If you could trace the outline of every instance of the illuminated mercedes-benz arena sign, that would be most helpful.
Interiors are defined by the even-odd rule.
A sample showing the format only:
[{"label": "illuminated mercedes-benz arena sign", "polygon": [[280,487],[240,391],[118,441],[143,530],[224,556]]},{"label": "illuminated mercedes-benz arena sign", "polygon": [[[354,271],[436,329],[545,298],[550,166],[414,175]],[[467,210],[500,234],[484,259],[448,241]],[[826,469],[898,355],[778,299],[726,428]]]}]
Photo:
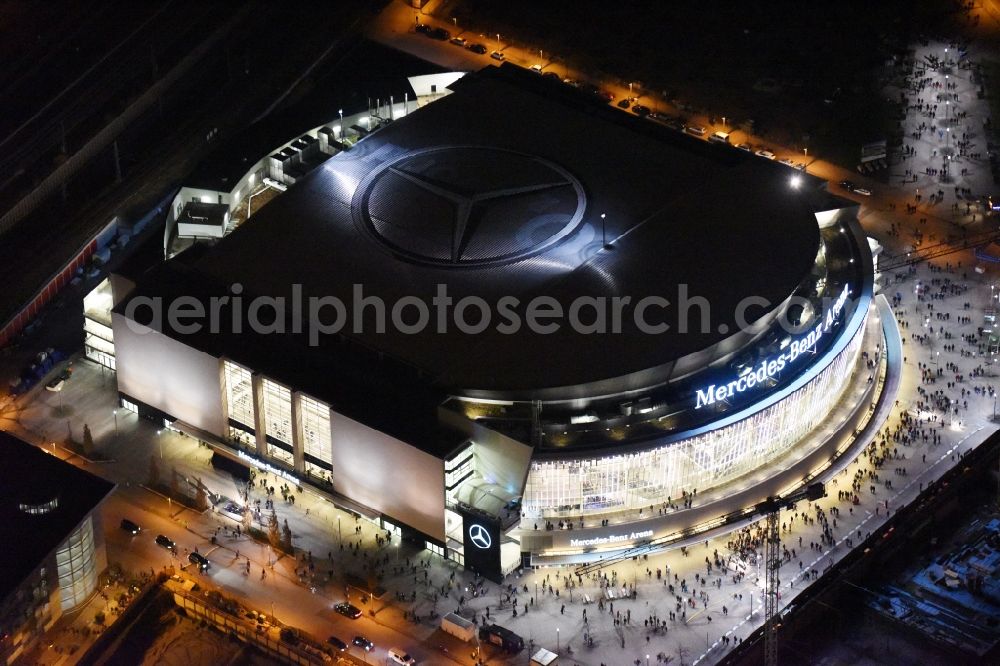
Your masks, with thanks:
[{"label": "illuminated mercedes-benz arena sign", "polygon": [[[611,552],[676,531],[695,529],[825,469],[867,417],[881,387],[883,324],[874,303],[872,257],[852,203],[827,193],[824,182],[805,173],[793,189],[786,166],[702,141],[619,111],[570,87],[504,65],[448,82],[451,90],[329,156],[230,234],[211,244],[198,245],[140,278],[111,314],[121,405],[199,437],[227,457],[284,474],[368,511],[367,517],[495,577],[519,567],[526,552],[539,563]],[[483,326],[471,334],[449,316],[469,298],[490,306],[505,302],[523,323],[542,309],[555,328]],[[244,326],[194,329],[149,315],[140,305],[186,297]],[[391,325],[399,302],[428,305],[427,328],[417,331]],[[588,330],[556,315],[572,311],[585,298]],[[264,332],[247,325],[264,310],[272,313]],[[274,158],[263,163],[271,180],[286,177]],[[222,191],[198,194],[222,201],[238,196]],[[686,498],[713,498],[686,511]],[[194,190],[182,190],[174,207],[179,210]]]}]

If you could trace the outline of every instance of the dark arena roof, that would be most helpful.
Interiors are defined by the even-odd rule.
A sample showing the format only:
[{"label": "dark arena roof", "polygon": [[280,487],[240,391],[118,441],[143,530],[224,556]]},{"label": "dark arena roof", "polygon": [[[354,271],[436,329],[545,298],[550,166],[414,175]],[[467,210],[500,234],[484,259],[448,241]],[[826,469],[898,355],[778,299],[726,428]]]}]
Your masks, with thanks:
[{"label": "dark arena roof", "polygon": [[[0,583],[0,598],[5,597],[27,577],[114,488],[114,484],[52,456],[41,449],[5,432],[0,432],[0,464],[4,489],[0,496],[0,569],[3,573]],[[56,505],[49,510],[43,509],[54,500]],[[28,513],[25,508],[31,508],[37,513]]]},{"label": "dark arena roof", "polygon": [[[353,284],[362,284],[365,296],[379,295],[389,306],[404,296],[417,296],[430,305],[440,283],[456,303],[464,296],[478,296],[495,305],[502,296],[514,296],[522,307],[535,296],[552,296],[566,308],[575,296],[630,297],[633,304],[649,294],[677,301],[679,284],[711,303],[710,330],[679,333],[676,308],[666,308],[667,333],[642,334],[627,309],[620,334],[578,334],[566,322],[553,334],[498,332],[498,315],[483,333],[460,333],[449,316],[447,334],[376,333],[373,311],[367,310],[361,335],[346,326],[345,335],[365,348],[419,370],[426,384],[440,391],[484,397],[530,399],[539,388],[555,399],[569,399],[641,388],[668,379],[675,361],[718,345],[736,332],[736,304],[746,296],[763,297],[777,309],[814,267],[820,239],[816,219],[804,195],[789,186],[789,168],[728,147],[709,144],[623,112],[581,92],[509,65],[468,75],[451,86],[455,92],[375,132],[348,151],[333,157],[216,245],[183,261],[202,284],[241,284],[245,295],[289,296],[293,284],[301,284],[303,296],[336,296],[351,306]],[[271,359],[261,364],[272,365],[281,354],[282,336],[270,336]],[[322,354],[350,355],[351,344],[324,345]],[[656,321],[665,310],[651,307],[646,319]],[[479,309],[469,308],[466,321],[477,322]],[[580,312],[585,323],[594,317],[592,308]]]}]

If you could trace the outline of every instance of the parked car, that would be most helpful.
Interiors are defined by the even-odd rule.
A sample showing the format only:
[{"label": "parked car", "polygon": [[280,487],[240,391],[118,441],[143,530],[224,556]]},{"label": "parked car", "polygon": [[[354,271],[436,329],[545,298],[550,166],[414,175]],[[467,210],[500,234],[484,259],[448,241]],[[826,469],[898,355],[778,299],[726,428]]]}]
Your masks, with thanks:
[{"label": "parked car", "polygon": [[482,55],[482,54],[486,54],[488,50],[486,46],[480,43],[474,43],[467,47],[471,52]]},{"label": "parked car", "polygon": [[159,534],[155,539],[155,543],[160,546],[168,550],[172,551],[176,550],[176,545],[174,541],[162,534]]},{"label": "parked car", "polygon": [[298,630],[292,627],[282,627],[279,634],[282,641],[290,645],[297,645],[301,639]]},{"label": "parked car", "polygon": [[347,650],[349,646],[343,641],[339,638],[335,636],[331,636],[327,638],[327,643],[331,646],[337,651],[343,652]]},{"label": "parked car", "polygon": [[737,149],[742,150],[746,152],[752,152],[752,148],[750,144],[748,143],[743,143],[736,145]]},{"label": "parked car", "polygon": [[334,610],[341,615],[354,619],[361,617],[362,613],[360,609],[353,605],[347,602],[340,602],[334,606]]},{"label": "parked car", "polygon": [[353,641],[352,641],[354,645],[361,648],[367,652],[372,650],[374,647],[374,643],[362,636],[359,635],[354,637]]},{"label": "parked car", "polygon": [[685,126],[682,118],[659,112],[652,112],[646,118],[676,131],[683,131]]},{"label": "parked car", "polygon": [[450,32],[443,28],[438,27],[433,29],[426,33],[427,36],[433,39],[441,41],[446,41],[450,39]]},{"label": "parked car", "polygon": [[650,108],[640,104],[637,104],[632,107],[632,112],[641,117],[649,116],[650,112]]},{"label": "parked car", "polygon": [[627,109],[629,108],[631,104],[631,100],[628,98],[624,98],[618,102],[617,105],[620,108]]},{"label": "parked car", "polygon": [[189,562],[197,566],[201,571],[205,571],[209,568],[210,562],[205,556],[197,552],[193,552],[189,554]]},{"label": "parked car", "polygon": [[500,51],[493,51],[490,55],[491,58],[498,61],[502,61],[505,60],[505,54]]},{"label": "parked car", "polygon": [[850,192],[864,196],[871,196],[871,190],[860,186],[849,180],[842,180],[839,184],[842,188]]},{"label": "parked car", "polygon": [[417,662],[415,659],[403,650],[398,648],[392,648],[387,651],[387,655],[390,662],[404,666],[416,666]]},{"label": "parked car", "polygon": [[531,71],[537,74],[542,74],[542,65],[539,64],[535,64],[530,67]]},{"label": "parked car", "polygon": [[415,28],[416,32],[425,34],[430,32],[433,28],[427,24],[420,24],[418,23]]},{"label": "parked car", "polygon": [[455,37],[450,40],[450,43],[462,47],[466,47],[468,42],[465,38],[459,37]]},{"label": "parked car", "polygon": [[756,151],[755,155],[771,160],[776,160],[776,155],[766,149],[763,148]]},{"label": "parked car", "polygon": [[121,529],[133,535],[136,535],[140,533],[141,529],[139,525],[132,521],[127,519],[122,519],[120,525]]}]

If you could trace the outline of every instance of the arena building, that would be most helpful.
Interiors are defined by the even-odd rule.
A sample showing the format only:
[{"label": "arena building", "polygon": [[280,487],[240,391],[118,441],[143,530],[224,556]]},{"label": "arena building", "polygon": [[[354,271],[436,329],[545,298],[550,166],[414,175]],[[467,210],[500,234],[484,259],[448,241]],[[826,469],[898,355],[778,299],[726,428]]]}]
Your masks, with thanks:
[{"label": "arena building", "polygon": [[[113,276],[109,333],[122,405],[211,443],[222,455],[281,472],[446,557],[498,579],[518,566],[599,556],[680,530],[690,532],[718,526],[722,514],[817,477],[868,419],[880,388],[886,324],[874,300],[872,251],[856,219],[857,204],[831,195],[818,178],[725,145],[712,144],[609,106],[584,92],[507,64],[464,76],[437,74],[410,81],[416,102],[379,113],[330,111],[330,123],[313,131],[318,147],[290,183],[270,148],[227,188],[178,195],[168,224],[168,260],[141,276]],[[282,191],[244,223],[228,228],[242,189],[267,178]],[[189,316],[168,322],[171,303]]]}]

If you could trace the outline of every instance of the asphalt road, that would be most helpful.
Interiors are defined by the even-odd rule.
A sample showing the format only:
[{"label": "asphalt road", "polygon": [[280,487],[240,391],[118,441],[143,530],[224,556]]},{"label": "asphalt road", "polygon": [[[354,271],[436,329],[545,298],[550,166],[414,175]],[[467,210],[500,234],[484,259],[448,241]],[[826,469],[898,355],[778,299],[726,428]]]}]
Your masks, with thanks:
[{"label": "asphalt road", "polygon": [[[266,565],[271,549],[244,536],[238,539],[220,538],[217,546],[211,544],[210,536],[213,524],[228,524],[210,512],[203,515],[167,502],[165,498],[136,485],[120,486],[102,508],[102,512],[109,562],[118,562],[126,569],[136,571],[174,566],[178,567],[204,587],[217,589],[228,596],[236,597],[245,605],[267,615],[273,614],[281,622],[301,629],[321,642],[332,634],[349,644],[355,636],[361,635],[374,642],[376,648],[366,655],[369,663],[385,664],[388,648],[403,648],[421,663],[446,663],[450,661],[440,652],[430,653],[426,646],[415,645],[411,638],[365,615],[354,621],[335,612],[332,606],[344,598],[331,599],[320,593],[315,594],[287,577],[283,571],[285,560],[270,570]],[[210,568],[203,574],[187,561],[187,554],[196,548],[210,560]],[[172,553],[156,544],[155,537],[162,533],[176,542],[177,554]],[[142,527],[140,534],[134,536],[119,527],[122,518],[128,518]],[[364,651],[352,645],[348,652],[360,658],[366,657]],[[351,601],[365,612],[369,606],[360,602],[354,592]],[[244,574],[247,555],[252,558],[250,575]],[[261,579],[262,564],[266,566],[267,576]]]}]

